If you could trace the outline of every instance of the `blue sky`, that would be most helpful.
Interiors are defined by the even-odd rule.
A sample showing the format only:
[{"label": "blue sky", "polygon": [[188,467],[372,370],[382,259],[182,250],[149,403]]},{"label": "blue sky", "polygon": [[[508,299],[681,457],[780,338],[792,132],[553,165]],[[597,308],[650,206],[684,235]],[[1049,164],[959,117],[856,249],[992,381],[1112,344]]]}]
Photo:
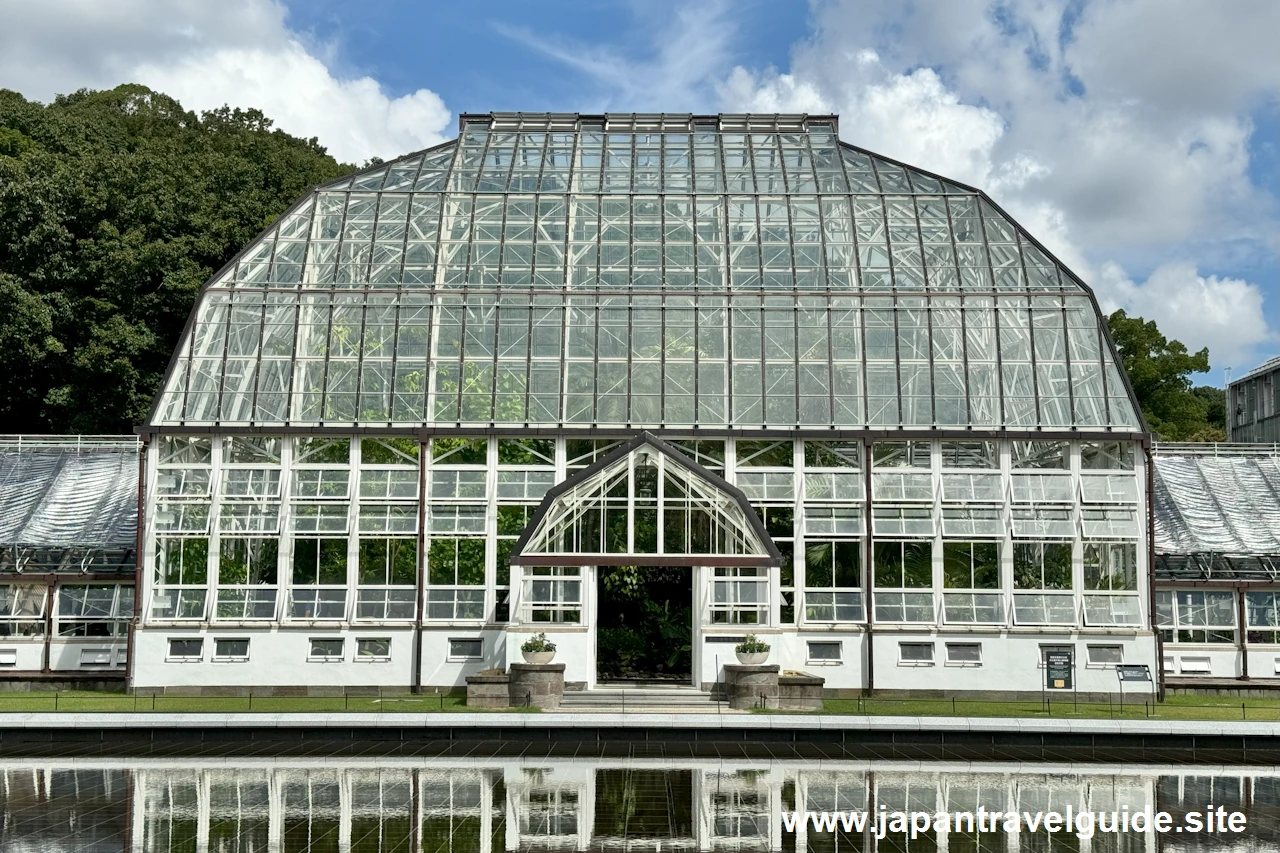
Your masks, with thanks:
[{"label": "blue sky", "polygon": [[48,0],[9,4],[0,15],[0,85],[41,101],[71,89],[141,82],[179,98],[187,107],[258,106],[290,133],[316,137],[349,163],[406,153],[454,136],[459,112],[498,110],[551,111],[837,112],[846,140],[986,189],[1093,287],[1106,311],[1119,307],[1156,321],[1167,335],[1210,350],[1214,370],[1200,380],[1220,385],[1225,367],[1240,373],[1280,351],[1280,73],[1273,38],[1280,29],[1280,4],[1272,0],[818,0],[550,0],[488,3],[302,0]]}]

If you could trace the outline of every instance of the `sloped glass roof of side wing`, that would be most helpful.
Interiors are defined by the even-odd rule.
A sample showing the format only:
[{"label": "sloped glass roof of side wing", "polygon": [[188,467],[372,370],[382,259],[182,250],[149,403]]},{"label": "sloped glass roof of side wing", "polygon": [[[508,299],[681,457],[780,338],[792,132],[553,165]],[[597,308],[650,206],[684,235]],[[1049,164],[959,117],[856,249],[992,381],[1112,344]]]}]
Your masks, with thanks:
[{"label": "sloped glass roof of side wing", "polygon": [[833,117],[495,114],[465,118],[459,139],[318,188],[258,238],[204,289],[151,418],[153,425],[389,425],[673,428],[1044,429],[1137,432],[1142,428],[1087,289],[981,193],[839,142]]}]

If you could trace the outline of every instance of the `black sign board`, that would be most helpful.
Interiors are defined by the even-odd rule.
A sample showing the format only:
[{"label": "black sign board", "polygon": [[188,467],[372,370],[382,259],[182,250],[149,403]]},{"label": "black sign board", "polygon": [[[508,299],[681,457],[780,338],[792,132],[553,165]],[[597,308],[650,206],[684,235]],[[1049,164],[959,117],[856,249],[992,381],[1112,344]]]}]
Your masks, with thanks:
[{"label": "black sign board", "polygon": [[1046,670],[1046,688],[1051,689],[1073,689],[1073,652],[1069,650],[1047,650],[1043,653]]},{"label": "black sign board", "polygon": [[1124,682],[1151,682],[1152,680],[1149,667],[1147,665],[1133,664],[1126,665],[1120,664],[1116,666],[1116,671],[1119,681]]}]

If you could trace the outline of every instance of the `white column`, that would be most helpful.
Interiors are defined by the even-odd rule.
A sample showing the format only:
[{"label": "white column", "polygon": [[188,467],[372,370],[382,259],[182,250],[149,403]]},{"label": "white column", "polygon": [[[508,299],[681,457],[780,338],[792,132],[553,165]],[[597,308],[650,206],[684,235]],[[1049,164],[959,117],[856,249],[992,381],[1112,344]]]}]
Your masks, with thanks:
[{"label": "white column", "polygon": [[[492,853],[493,792],[493,774],[485,770],[482,774],[482,781],[480,791],[480,853]],[[417,825],[421,825],[419,820]]]},{"label": "white column", "polygon": [[350,853],[352,833],[352,796],[351,787],[353,783],[350,773],[340,771],[338,779],[339,795],[339,820],[338,847],[339,853]]},{"label": "white column", "polygon": [[283,848],[283,782],[280,771],[275,771],[270,773],[268,780],[268,853],[279,853]]},{"label": "white column", "polygon": [[524,782],[519,767],[503,769],[505,796],[505,851],[514,851],[519,849],[520,845],[519,803]]}]

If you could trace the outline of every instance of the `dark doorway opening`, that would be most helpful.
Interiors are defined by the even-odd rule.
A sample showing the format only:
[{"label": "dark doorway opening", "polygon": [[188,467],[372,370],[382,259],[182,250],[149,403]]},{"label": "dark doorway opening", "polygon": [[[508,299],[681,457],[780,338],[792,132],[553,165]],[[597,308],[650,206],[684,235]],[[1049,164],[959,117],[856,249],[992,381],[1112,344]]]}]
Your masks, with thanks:
[{"label": "dark doorway opening", "polygon": [[597,605],[596,636],[598,681],[638,681],[689,684],[692,676],[692,571],[691,567],[623,567],[599,567],[597,574]]}]

